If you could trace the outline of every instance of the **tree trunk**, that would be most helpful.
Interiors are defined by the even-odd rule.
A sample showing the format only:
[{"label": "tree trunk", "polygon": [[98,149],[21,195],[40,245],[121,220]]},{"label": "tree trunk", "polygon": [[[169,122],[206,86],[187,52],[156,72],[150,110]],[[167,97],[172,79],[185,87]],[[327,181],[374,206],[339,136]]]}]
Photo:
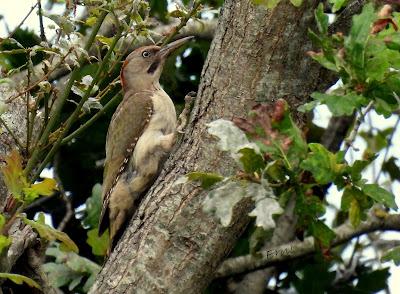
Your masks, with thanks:
[{"label": "tree trunk", "polygon": [[285,0],[273,10],[267,10],[261,6],[254,6],[250,0],[237,1],[227,0],[224,4],[215,36],[204,67],[197,97],[187,131],[171,156],[158,180],[143,200],[138,211],[117,247],[106,263],[90,293],[201,293],[213,278],[213,274],[222,260],[230,251],[248,222],[247,213],[252,204],[246,202],[237,205],[233,221],[228,228],[223,227],[213,218],[202,211],[202,203],[205,193],[198,187],[193,184],[179,185],[174,184],[178,178],[192,171],[214,171],[227,175],[232,174],[235,169],[234,163],[216,148],[216,141],[207,134],[206,123],[222,117],[245,116],[250,108],[257,102],[270,102],[279,98],[285,98],[293,109],[307,100],[310,94],[318,85],[320,67],[304,54],[312,48],[307,37],[307,29],[313,26],[313,11],[318,1],[309,1],[297,9]]}]

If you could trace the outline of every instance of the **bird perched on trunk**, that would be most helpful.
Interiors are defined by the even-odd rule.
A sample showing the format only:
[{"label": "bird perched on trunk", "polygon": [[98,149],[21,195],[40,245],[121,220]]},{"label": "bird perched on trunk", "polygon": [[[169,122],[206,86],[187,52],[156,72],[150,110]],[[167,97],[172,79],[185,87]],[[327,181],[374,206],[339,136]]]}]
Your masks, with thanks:
[{"label": "bird perched on trunk", "polygon": [[114,248],[122,232],[121,230],[133,214],[138,200],[148,189],[156,178],[165,160],[175,141],[177,122],[175,109],[172,100],[159,84],[159,79],[166,59],[171,53],[193,37],[186,37],[177,40],[163,47],[155,46],[147,46],[136,49],[128,56],[122,66],[120,78],[124,93],[123,99],[113,116],[108,130],[106,142],[106,157],[103,184],[103,205],[100,218],[99,231],[100,236],[109,226],[110,240],[110,250]]}]

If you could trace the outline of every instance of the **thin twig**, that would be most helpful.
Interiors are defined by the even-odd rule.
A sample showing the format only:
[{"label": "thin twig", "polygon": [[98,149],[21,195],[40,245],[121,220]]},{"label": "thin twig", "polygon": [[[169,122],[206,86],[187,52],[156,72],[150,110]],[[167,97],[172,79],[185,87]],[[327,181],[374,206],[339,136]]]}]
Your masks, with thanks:
[{"label": "thin twig", "polygon": [[18,147],[19,147],[20,150],[25,150],[22,148],[24,148],[22,143],[20,142],[18,138],[12,131],[1,117],[0,118],[0,123],[5,127],[7,131],[13,139]]},{"label": "thin twig", "polygon": [[98,119],[108,110],[114,105],[116,101],[119,97],[120,92],[119,92],[112,98],[111,98],[109,102],[101,109],[87,121],[72,133],[64,138],[62,139],[61,144],[63,145],[67,143],[81,134],[89,128]]},{"label": "thin twig", "polygon": [[378,182],[383,171],[383,164],[387,161],[390,149],[394,135],[400,123],[400,116],[398,116],[398,117],[389,138],[388,137],[388,141],[384,156],[383,163],[381,167],[375,180],[375,183],[379,183]]},{"label": "thin twig", "polygon": [[[35,166],[40,157],[42,150],[41,148],[45,145],[48,139],[50,133],[53,129],[55,125],[58,121],[62,109],[69,96],[72,87],[79,74],[80,68],[76,67],[72,72],[69,80],[65,88],[62,96],[58,99],[58,103],[55,108],[51,115],[47,125],[40,138],[30,158],[24,171],[24,175],[29,175]],[[107,11],[102,11],[85,45],[84,50],[88,51],[91,47],[103,21],[108,13]],[[83,56],[78,60],[79,64],[82,64],[84,58]]]},{"label": "thin twig", "polygon": [[37,4],[37,3],[34,5],[33,5],[28,13],[23,19],[14,29],[9,35],[8,37],[0,42],[0,44],[5,40],[9,38],[12,38],[13,36],[16,32],[23,24],[33,11],[36,8]]},{"label": "thin twig", "polygon": [[66,211],[61,221],[57,227],[57,230],[62,231],[64,230],[67,224],[73,215],[74,213],[71,201],[71,199],[67,196],[63,186],[61,180],[56,172],[54,177],[57,182],[58,189],[62,198],[65,203]]},{"label": "thin twig", "polygon": [[374,102],[375,101],[370,101],[369,103],[363,111],[362,110],[360,114],[356,119],[353,128],[349,135],[344,141],[344,153],[346,154],[351,146],[352,146],[355,139],[357,135],[359,129],[367,113],[372,109]]},{"label": "thin twig", "polygon": [[85,102],[87,101],[94,86],[99,80],[102,73],[120,37],[121,37],[122,32],[120,28],[113,40],[113,42],[110,47],[101,64],[98,69],[92,82],[86,91],[79,103],[62,128],[60,128],[61,131],[56,141],[42,162],[39,167],[35,172],[33,179],[37,178],[40,174],[40,173],[46,166],[50,161],[58,149],[61,145],[62,140],[64,136],[69,130],[78,117],[79,114]]},{"label": "thin twig", "polygon": [[47,42],[47,40],[45,34],[43,22],[43,17],[42,13],[41,0],[37,0],[38,10],[39,23],[40,29],[40,37],[42,41]]},{"label": "thin twig", "polygon": [[353,265],[353,261],[355,256],[356,255],[360,240],[360,237],[358,237],[357,236],[356,241],[354,245],[352,253],[347,266],[348,268],[352,266]]},{"label": "thin twig", "polygon": [[70,48],[66,54],[66,55],[63,56],[57,64],[42,77],[33,84],[34,85],[29,86],[25,89],[23,91],[19,92],[13,96],[8,97],[5,101],[6,103],[10,103],[11,102],[15,99],[28,92],[29,92],[39,85],[41,82],[48,79],[51,73],[57,69],[65,63],[65,60],[72,51],[74,49]]},{"label": "thin twig", "polygon": [[172,29],[172,33],[171,33],[164,38],[158,42],[162,46],[168,44],[178,33],[187,23],[198,11],[199,8],[201,4],[201,1],[195,1],[193,4],[193,6],[190,12],[180,19],[180,23],[174,28]]},{"label": "thin twig", "polygon": [[[30,93],[28,92],[25,93],[26,99],[26,154],[29,154],[29,150],[30,138]],[[30,56],[29,54],[29,58],[27,68],[27,83],[29,86],[30,82],[31,72],[31,67],[29,66]],[[32,123],[33,125],[33,120]]]}]

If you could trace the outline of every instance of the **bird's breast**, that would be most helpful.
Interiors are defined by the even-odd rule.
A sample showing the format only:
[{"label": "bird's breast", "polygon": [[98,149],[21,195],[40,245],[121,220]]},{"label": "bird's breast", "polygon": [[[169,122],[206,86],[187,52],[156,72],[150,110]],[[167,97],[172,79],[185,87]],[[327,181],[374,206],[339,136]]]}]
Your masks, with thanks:
[{"label": "bird's breast", "polygon": [[175,109],[174,105],[172,101],[168,95],[164,90],[160,89],[154,93],[151,99],[153,103],[153,113],[146,130],[153,131],[160,131],[164,134],[168,134],[175,131],[177,122]]},{"label": "bird's breast", "polygon": [[[153,113],[143,133],[139,139],[136,145],[133,156],[133,163],[135,169],[145,165],[153,166],[155,170],[157,164],[166,154],[160,146],[163,138],[166,135],[175,132],[177,123],[175,107],[172,101],[169,97],[163,90],[159,90],[151,97],[153,104]],[[150,164],[149,160],[155,163],[154,164]]]}]

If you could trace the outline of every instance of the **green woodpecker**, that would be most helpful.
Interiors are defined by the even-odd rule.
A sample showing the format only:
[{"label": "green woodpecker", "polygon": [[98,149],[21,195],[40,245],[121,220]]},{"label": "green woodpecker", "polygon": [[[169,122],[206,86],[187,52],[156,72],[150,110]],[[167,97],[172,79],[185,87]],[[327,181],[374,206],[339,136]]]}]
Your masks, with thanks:
[{"label": "green woodpecker", "polygon": [[122,233],[122,229],[132,216],[140,198],[151,186],[161,169],[164,162],[175,142],[177,122],[175,109],[172,100],[159,84],[159,79],[166,59],[174,51],[193,37],[187,37],[177,40],[163,47],[155,46],[147,46],[136,49],[128,56],[122,66],[120,78],[124,93],[123,99],[113,116],[108,130],[106,142],[106,157],[103,184],[103,204],[99,226],[99,236],[109,227],[110,239],[110,250],[114,248]]}]

